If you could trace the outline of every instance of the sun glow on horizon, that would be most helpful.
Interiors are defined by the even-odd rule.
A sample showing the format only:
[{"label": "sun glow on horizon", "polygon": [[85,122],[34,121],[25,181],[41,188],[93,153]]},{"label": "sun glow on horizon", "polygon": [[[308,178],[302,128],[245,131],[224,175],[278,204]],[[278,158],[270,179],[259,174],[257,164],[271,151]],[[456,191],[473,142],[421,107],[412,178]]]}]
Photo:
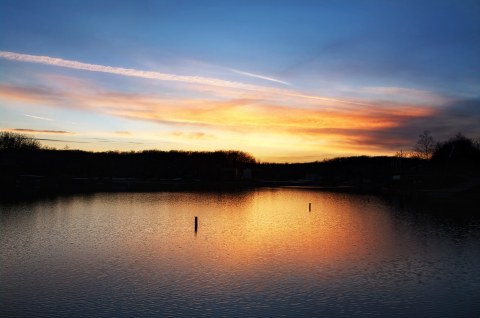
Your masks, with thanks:
[{"label": "sun glow on horizon", "polygon": [[[434,107],[418,107],[414,104],[327,98],[296,91],[197,77],[175,77],[175,75],[114,68],[52,58],[4,52],[0,52],[2,57],[17,62],[31,62],[97,72],[103,72],[163,81],[166,75],[167,81],[153,86],[160,88],[160,93],[154,91],[138,92],[119,91],[108,88],[108,82],[77,73],[58,75],[42,69],[34,73],[34,77],[43,80],[40,87],[22,83],[0,84],[0,100],[5,101],[5,107],[12,113],[32,113],[31,105],[39,105],[33,115],[24,115],[23,121],[31,126],[34,121],[35,129],[22,126],[2,128],[24,133],[57,135],[62,132],[62,139],[45,139],[41,142],[53,147],[63,142],[71,148],[97,151],[157,149],[162,150],[206,150],[233,149],[248,152],[261,161],[304,162],[339,156],[360,154],[367,155],[392,154],[399,140],[395,141],[395,145],[375,145],[374,136],[402,125],[406,122],[431,116],[436,111]],[[92,137],[91,120],[74,126],[52,118],[51,110],[60,110],[73,117],[80,113],[89,118],[107,118]],[[200,96],[188,98],[181,95],[164,93],[171,87],[189,94],[194,93]],[[401,89],[387,88],[383,90],[375,87],[375,91],[398,93]],[[128,131],[128,134],[118,134],[114,131]],[[433,94],[419,92],[420,97]],[[445,100],[437,97],[440,102]]]},{"label": "sun glow on horizon", "polygon": [[[434,7],[431,2],[413,3],[397,1],[393,3],[322,3],[310,2],[299,5],[281,1],[276,5],[219,2],[212,6],[190,1],[180,4],[147,1],[149,5],[138,5],[121,0],[107,10],[92,10],[91,4],[44,0],[43,4],[4,2],[0,11],[3,29],[0,54],[0,129],[26,133],[40,140],[45,146],[96,151],[139,151],[147,149],[200,151],[233,150],[248,152],[260,161],[285,162],[307,162],[341,156],[364,155],[392,155],[401,150],[410,149],[420,133],[428,129],[439,141],[459,132],[474,137],[479,136],[480,80],[478,69],[479,43],[476,39],[479,22],[473,3],[449,1]],[[408,20],[408,27],[400,27]]]}]

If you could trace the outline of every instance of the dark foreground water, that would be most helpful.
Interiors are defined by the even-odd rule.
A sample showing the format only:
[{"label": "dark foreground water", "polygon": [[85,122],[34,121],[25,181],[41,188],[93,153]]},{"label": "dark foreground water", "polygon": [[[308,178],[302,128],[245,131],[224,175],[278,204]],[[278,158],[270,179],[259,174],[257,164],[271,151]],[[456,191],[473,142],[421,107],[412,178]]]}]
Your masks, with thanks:
[{"label": "dark foreground water", "polygon": [[[437,215],[432,211],[393,204],[374,197],[289,189],[268,189],[241,193],[129,193],[84,195],[16,204],[0,204],[0,317],[203,317],[480,317],[480,225],[479,221]],[[199,216],[198,233],[194,232],[194,216]],[[310,213],[308,207],[310,201],[313,205]]]}]

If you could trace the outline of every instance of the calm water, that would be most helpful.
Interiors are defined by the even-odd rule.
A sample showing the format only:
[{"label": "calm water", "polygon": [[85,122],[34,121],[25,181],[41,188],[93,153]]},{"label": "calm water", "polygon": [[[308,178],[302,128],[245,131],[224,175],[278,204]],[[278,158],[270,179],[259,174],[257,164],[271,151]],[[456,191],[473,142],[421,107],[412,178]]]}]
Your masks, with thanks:
[{"label": "calm water", "polygon": [[[267,189],[243,193],[131,193],[84,195],[18,204],[0,204],[0,316],[59,317],[115,316],[170,317],[192,316],[239,317],[480,317],[480,222],[437,217],[373,197],[290,189]],[[199,216],[198,233],[194,232],[194,216]],[[307,210],[311,201],[312,211]]]}]

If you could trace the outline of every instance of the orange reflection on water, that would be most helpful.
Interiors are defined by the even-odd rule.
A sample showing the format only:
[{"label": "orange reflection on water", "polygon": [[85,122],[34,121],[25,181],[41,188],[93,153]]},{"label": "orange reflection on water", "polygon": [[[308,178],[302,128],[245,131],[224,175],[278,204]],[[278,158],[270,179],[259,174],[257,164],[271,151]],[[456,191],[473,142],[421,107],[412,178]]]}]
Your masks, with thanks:
[{"label": "orange reflection on water", "polygon": [[[222,195],[203,195],[203,201],[198,203],[199,194],[183,195],[165,206],[163,202],[154,216],[169,210],[169,222],[176,223],[177,229],[167,229],[158,223],[160,227],[148,237],[148,243],[136,246],[134,253],[146,253],[158,256],[149,260],[158,267],[164,258],[175,259],[176,266],[184,267],[187,272],[193,267],[205,268],[214,272],[254,272],[264,269],[280,269],[286,270],[299,266],[311,266],[344,267],[355,266],[355,261],[364,258],[374,258],[388,253],[390,244],[388,238],[392,225],[389,218],[376,206],[375,202],[368,202],[365,197],[349,196],[347,200],[344,195],[294,189],[271,189],[242,194]],[[194,216],[199,216],[199,224],[198,233],[194,233]],[[308,208],[308,203],[312,203],[311,213]]]}]

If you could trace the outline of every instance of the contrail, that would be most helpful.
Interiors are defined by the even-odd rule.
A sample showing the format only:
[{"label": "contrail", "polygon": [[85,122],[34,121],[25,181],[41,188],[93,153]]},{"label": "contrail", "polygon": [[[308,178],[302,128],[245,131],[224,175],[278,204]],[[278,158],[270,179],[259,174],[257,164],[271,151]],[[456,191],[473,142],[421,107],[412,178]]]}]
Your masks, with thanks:
[{"label": "contrail", "polygon": [[295,97],[332,102],[337,102],[360,105],[369,105],[351,101],[328,98],[313,95],[303,94],[293,91],[287,90],[248,84],[220,79],[196,76],[185,76],[158,72],[133,69],[92,64],[52,57],[24,54],[6,51],[0,51],[0,57],[8,60],[41,64],[80,70],[113,74],[125,76],[166,81],[171,81],[220,87],[246,90],[279,95]]},{"label": "contrail", "polygon": [[53,119],[48,118],[44,117],[36,116],[25,114],[23,115],[28,117],[42,120],[53,121]]},{"label": "contrail", "polygon": [[290,84],[284,81],[279,80],[274,78],[256,74],[242,71],[234,69],[228,69],[231,71],[238,74],[247,76],[261,79],[274,82],[279,83],[286,85],[290,85]]},{"label": "contrail", "polygon": [[84,70],[94,72],[101,72],[126,76],[160,80],[165,81],[173,81],[184,82],[194,84],[200,84],[236,88],[252,90],[258,88],[253,85],[246,84],[223,80],[196,76],[183,76],[171,74],[150,71],[146,71],[127,68],[114,67],[95,64],[90,64],[77,61],[61,59],[52,57],[23,54],[5,51],[0,51],[0,57],[5,59],[23,62],[28,62],[75,69]]}]

